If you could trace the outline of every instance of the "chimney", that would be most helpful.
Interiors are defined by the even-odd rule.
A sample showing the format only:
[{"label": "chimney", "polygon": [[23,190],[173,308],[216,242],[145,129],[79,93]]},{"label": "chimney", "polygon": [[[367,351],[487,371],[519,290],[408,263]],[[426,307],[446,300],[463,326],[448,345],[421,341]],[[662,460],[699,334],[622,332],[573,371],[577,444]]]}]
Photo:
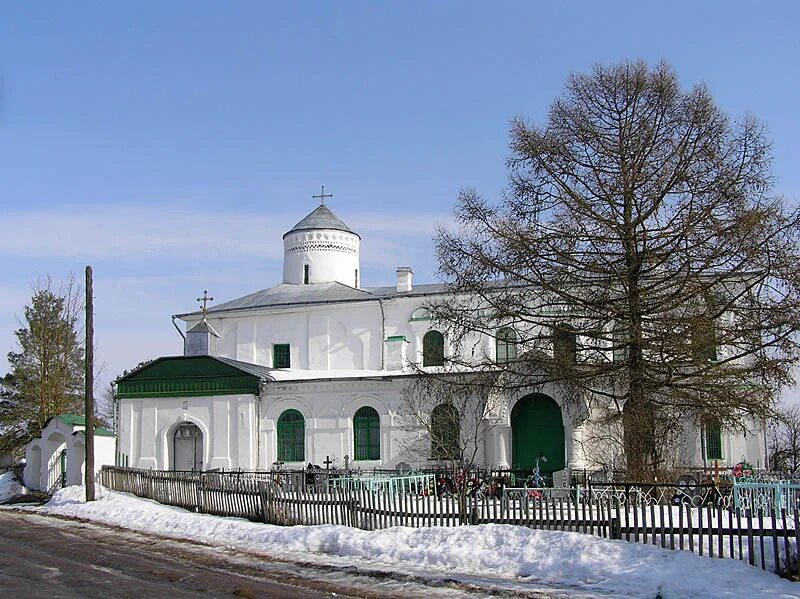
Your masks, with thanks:
[{"label": "chimney", "polygon": [[410,267],[398,267],[396,270],[397,279],[396,288],[398,292],[407,292],[412,290],[412,280],[413,272]]}]

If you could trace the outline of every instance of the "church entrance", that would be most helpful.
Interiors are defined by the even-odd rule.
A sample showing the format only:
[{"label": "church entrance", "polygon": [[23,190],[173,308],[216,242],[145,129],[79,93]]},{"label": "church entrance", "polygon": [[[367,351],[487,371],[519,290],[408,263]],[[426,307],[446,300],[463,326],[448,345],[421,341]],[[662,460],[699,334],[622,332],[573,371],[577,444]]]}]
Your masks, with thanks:
[{"label": "church entrance", "polygon": [[[515,405],[511,413],[512,436],[512,468],[529,471],[535,467],[538,461],[542,475],[551,473],[565,469],[565,437],[561,409],[551,397],[543,394],[530,394],[519,400]],[[545,476],[545,479],[552,480],[552,476]]]},{"label": "church entrance", "polygon": [[203,463],[203,435],[201,430],[193,423],[182,423],[175,430],[173,441],[173,470],[180,471],[201,471]]}]

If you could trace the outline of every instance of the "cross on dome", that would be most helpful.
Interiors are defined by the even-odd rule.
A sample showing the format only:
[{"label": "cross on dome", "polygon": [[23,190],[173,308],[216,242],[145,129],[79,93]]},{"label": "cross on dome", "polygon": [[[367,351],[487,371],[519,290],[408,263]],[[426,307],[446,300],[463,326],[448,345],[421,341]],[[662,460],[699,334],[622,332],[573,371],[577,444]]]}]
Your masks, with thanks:
[{"label": "cross on dome", "polygon": [[332,198],[334,194],[325,194],[325,189],[323,184],[321,187],[321,194],[319,195],[313,195],[312,197],[315,199],[320,199],[320,205],[323,206],[325,205],[325,198]]},{"label": "cross on dome", "polygon": [[215,300],[214,298],[208,296],[207,290],[204,290],[202,297],[196,299],[197,302],[202,302],[201,310],[205,319],[207,312],[207,303]]}]

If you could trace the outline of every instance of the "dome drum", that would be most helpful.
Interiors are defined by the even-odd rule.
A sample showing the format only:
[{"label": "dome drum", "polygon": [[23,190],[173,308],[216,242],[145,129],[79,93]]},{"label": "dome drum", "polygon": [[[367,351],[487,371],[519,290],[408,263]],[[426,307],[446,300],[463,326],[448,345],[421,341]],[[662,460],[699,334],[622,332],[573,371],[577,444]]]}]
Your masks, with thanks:
[{"label": "dome drum", "polygon": [[283,282],[289,284],[308,284],[337,282],[353,287],[359,287],[359,260],[360,236],[352,231],[325,206],[320,206],[284,235],[284,265]]}]

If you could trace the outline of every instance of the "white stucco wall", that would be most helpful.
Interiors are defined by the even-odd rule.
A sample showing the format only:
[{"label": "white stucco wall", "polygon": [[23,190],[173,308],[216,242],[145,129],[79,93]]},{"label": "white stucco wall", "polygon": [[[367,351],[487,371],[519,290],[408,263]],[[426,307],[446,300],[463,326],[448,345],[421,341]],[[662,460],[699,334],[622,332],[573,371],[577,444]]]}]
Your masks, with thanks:
[{"label": "white stucco wall", "polygon": [[350,304],[274,309],[248,314],[210,315],[208,320],[219,333],[218,355],[269,367],[273,366],[272,347],[276,344],[290,344],[291,369],[310,370],[377,370],[381,368],[383,347],[382,328],[380,306],[376,301]]},{"label": "white stucco wall", "polygon": [[256,468],[256,432],[257,398],[252,395],[232,395],[179,398],[140,398],[119,400],[119,451],[123,460],[131,467],[171,470],[174,448],[173,443],[175,430],[181,423],[190,422],[198,426],[203,436],[203,455],[202,466],[204,470],[218,468],[240,468],[250,470]]},{"label": "white stucco wall", "polygon": [[299,231],[287,234],[284,238],[284,259],[283,282],[291,284],[304,284],[304,267],[308,266],[309,277],[307,283],[311,284],[336,281],[352,287],[358,287],[357,274],[359,267],[360,238],[356,235],[345,231],[324,229],[312,231]]}]

